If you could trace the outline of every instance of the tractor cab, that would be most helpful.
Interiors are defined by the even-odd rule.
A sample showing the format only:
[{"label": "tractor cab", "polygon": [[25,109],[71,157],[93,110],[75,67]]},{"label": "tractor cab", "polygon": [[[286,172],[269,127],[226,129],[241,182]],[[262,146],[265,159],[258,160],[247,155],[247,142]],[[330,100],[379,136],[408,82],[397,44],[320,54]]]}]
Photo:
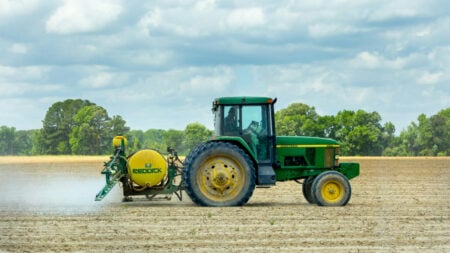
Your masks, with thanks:
[{"label": "tractor cab", "polygon": [[275,184],[275,173],[273,169],[276,158],[275,151],[276,145],[274,111],[274,106],[276,99],[264,97],[223,97],[214,100],[212,109],[215,116],[215,135],[217,140],[223,140],[233,142],[245,149],[258,165],[258,185],[271,185]]},{"label": "tractor cab", "polygon": [[263,161],[270,162],[272,158],[275,136],[273,112],[273,104],[277,101],[270,98],[253,97],[225,98],[217,98],[213,104],[213,112],[215,115],[215,134],[217,138],[238,137],[242,138],[248,146],[249,150],[257,161],[261,162]]}]

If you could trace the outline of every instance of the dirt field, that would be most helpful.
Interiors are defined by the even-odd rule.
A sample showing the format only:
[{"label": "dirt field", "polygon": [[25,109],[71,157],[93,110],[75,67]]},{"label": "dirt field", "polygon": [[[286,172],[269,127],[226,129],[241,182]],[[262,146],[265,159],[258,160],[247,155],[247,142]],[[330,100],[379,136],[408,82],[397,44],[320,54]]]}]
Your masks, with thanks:
[{"label": "dirt field", "polygon": [[204,252],[406,252],[450,252],[450,158],[345,158],[341,159],[361,162],[361,176],[351,181],[353,193],[352,198],[346,207],[320,207],[307,204],[301,193],[301,186],[293,182],[280,183],[269,189],[256,189],[248,204],[244,207],[212,208],[197,207],[186,196],[182,202],[174,198],[170,201],[137,201],[130,203],[121,203],[121,188],[117,186],[102,202],[94,202],[94,197],[105,181],[100,173],[102,162],[108,158],[98,157],[86,159],[45,157],[41,158],[22,158],[0,157],[0,193],[0,252],[183,252],[187,251]]}]

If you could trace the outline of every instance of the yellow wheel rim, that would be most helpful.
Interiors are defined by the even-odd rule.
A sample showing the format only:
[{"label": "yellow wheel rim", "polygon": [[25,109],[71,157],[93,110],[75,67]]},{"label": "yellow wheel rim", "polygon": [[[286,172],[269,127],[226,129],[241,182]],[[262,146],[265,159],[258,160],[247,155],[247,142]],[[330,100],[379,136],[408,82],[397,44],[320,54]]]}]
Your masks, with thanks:
[{"label": "yellow wheel rim", "polygon": [[197,182],[200,190],[205,197],[213,201],[220,202],[228,201],[234,199],[242,191],[245,180],[245,172],[241,164],[232,158],[220,156],[211,157],[204,162],[200,167],[197,174]]},{"label": "yellow wheel rim", "polygon": [[344,188],[343,186],[340,182],[332,180],[327,182],[322,185],[321,192],[322,196],[325,201],[331,203],[340,201],[344,196]]}]

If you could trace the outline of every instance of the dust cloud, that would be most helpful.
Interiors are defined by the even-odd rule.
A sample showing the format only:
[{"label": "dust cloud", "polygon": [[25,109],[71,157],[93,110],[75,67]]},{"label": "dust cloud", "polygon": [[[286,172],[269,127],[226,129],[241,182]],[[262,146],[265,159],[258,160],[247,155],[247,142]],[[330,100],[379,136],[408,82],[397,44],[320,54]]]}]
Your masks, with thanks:
[{"label": "dust cloud", "polygon": [[121,199],[121,189],[118,184],[102,202],[94,202],[95,196],[105,183],[103,176],[100,173],[102,164],[90,163],[66,164],[40,163],[38,164],[0,164],[0,177],[3,181],[0,185],[0,201],[1,209],[23,210],[28,212],[61,213],[66,213],[70,214],[84,212],[94,212],[107,204],[112,202],[119,203]]}]

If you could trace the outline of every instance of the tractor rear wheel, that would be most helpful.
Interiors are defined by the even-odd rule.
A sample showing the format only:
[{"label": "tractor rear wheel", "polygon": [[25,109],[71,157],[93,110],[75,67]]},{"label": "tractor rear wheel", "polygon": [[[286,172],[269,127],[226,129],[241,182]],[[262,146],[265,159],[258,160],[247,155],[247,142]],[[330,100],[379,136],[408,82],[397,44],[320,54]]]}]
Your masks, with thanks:
[{"label": "tractor rear wheel", "polygon": [[305,178],[302,185],[302,189],[303,195],[307,201],[307,202],[311,204],[315,204],[315,201],[312,195],[312,185],[315,178],[316,177],[311,176],[306,178]]},{"label": "tractor rear wheel", "polygon": [[245,152],[238,147],[232,144],[224,142],[206,142],[199,146],[189,154],[185,161],[185,167],[183,177],[186,192],[195,203],[202,206],[240,206],[245,204],[251,196],[255,187],[255,169],[253,163]]},{"label": "tractor rear wheel", "polygon": [[336,171],[325,171],[317,176],[314,180],[312,186],[312,195],[314,199],[315,203],[321,206],[345,206],[350,199],[351,195],[351,186],[348,179],[342,174]]}]

